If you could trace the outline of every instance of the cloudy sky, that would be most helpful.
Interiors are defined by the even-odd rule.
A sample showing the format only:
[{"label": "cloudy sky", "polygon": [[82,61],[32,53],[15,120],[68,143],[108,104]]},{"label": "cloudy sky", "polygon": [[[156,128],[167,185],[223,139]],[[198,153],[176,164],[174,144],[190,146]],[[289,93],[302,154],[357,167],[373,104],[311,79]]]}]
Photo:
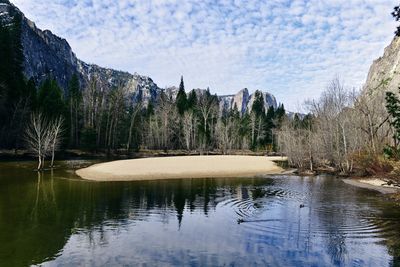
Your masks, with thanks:
[{"label": "cloudy sky", "polygon": [[66,38],[79,58],[87,62],[149,76],[161,87],[179,84],[180,75],[184,76],[186,89],[210,87],[211,91],[221,94],[234,93],[245,87],[252,91],[259,89],[271,92],[291,110],[298,110],[303,100],[317,97],[331,79],[337,75],[350,87],[359,88],[364,83],[371,61],[380,56],[393,37],[396,24],[390,14],[398,0],[240,0],[100,0],[12,0],[39,28],[48,29],[60,36]]}]

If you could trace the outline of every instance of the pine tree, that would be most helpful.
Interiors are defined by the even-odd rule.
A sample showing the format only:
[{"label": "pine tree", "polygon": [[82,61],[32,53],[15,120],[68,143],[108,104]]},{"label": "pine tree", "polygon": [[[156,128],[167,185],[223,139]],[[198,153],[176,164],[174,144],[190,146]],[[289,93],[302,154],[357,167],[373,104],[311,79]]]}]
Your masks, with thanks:
[{"label": "pine tree", "polygon": [[286,115],[286,112],[283,104],[280,104],[276,110],[275,113],[275,127],[280,128],[284,119]]},{"label": "pine tree", "polygon": [[278,119],[282,119],[286,114],[286,112],[283,104],[280,104],[277,109],[276,112],[276,116]]},{"label": "pine tree", "polygon": [[195,91],[196,90],[193,90],[189,93],[187,103],[187,108],[192,110],[195,109],[195,108],[197,104],[197,95]]},{"label": "pine tree", "polygon": [[15,148],[19,146],[20,133],[22,128],[25,124],[32,105],[33,92],[35,91],[31,84],[28,86],[23,73],[23,63],[24,59],[21,41],[21,22],[22,18],[20,14],[12,10],[8,10],[13,19],[10,24],[5,25],[0,20],[0,147]]},{"label": "pine tree", "polygon": [[70,141],[69,139],[70,146],[76,146],[79,142],[78,138],[79,134],[79,128],[78,123],[79,125],[80,110],[80,106],[82,99],[82,94],[80,90],[80,85],[78,76],[75,73],[71,78],[69,82],[68,89],[68,96],[66,105],[69,107],[69,129],[70,137],[69,135]]},{"label": "pine tree", "polygon": [[396,150],[398,147],[398,145],[400,141],[400,101],[398,97],[393,93],[391,92],[387,92],[385,97],[386,101],[386,108],[388,112],[391,117],[390,125],[394,128],[394,134],[393,136],[395,144]]},{"label": "pine tree", "polygon": [[184,83],[183,78],[183,76],[181,76],[180,84],[179,87],[179,91],[185,91]]},{"label": "pine tree", "polygon": [[38,93],[38,108],[46,117],[51,118],[58,117],[64,114],[65,108],[62,95],[62,91],[55,80],[51,78],[47,78],[40,87]]},{"label": "pine tree", "polygon": [[254,150],[260,148],[265,145],[266,141],[266,136],[265,119],[266,115],[265,113],[264,98],[262,92],[257,90],[254,94],[254,101],[251,110],[251,120],[252,128],[251,132],[252,137],[251,148]]},{"label": "pine tree", "polygon": [[273,106],[270,106],[267,111],[266,118],[265,117],[266,133],[266,143],[268,144],[272,144],[273,142],[273,130],[275,127],[274,121],[275,117],[275,110]]},{"label": "pine tree", "polygon": [[145,117],[148,118],[153,115],[154,115],[155,111],[154,104],[151,102],[150,101],[146,109],[145,110]]},{"label": "pine tree", "polygon": [[267,111],[266,118],[267,121],[271,121],[272,122],[275,117],[275,110],[273,106],[270,106]]},{"label": "pine tree", "polygon": [[184,86],[183,76],[181,76],[181,80],[180,84],[179,89],[176,100],[176,104],[180,115],[183,115],[184,113],[187,109],[188,104],[187,97]]},{"label": "pine tree", "polygon": [[78,99],[82,97],[80,89],[80,84],[79,79],[77,75],[78,74],[74,74],[71,78],[68,85],[68,95],[69,99]]},{"label": "pine tree", "polygon": [[261,92],[257,90],[255,93],[254,98],[255,98],[252,107],[252,112],[254,112],[256,116],[257,117],[264,116],[265,114],[264,98],[262,92]]},{"label": "pine tree", "polygon": [[[394,17],[396,21],[400,21],[400,6],[395,6],[394,9],[395,10],[391,13],[393,17]],[[396,36],[400,36],[400,26],[398,26],[395,32]]]},{"label": "pine tree", "polygon": [[16,102],[20,101],[22,98],[26,97],[26,85],[23,73],[23,54],[21,40],[21,15],[15,14],[11,25],[3,26],[0,21],[0,82],[2,85],[0,93],[6,100],[6,104],[10,107],[14,106]]},{"label": "pine tree", "polygon": [[27,95],[30,100],[30,104],[31,110],[34,110],[36,108],[37,104],[36,93],[37,95],[37,89],[35,81],[31,78],[32,79],[29,79],[26,85],[26,89]]}]

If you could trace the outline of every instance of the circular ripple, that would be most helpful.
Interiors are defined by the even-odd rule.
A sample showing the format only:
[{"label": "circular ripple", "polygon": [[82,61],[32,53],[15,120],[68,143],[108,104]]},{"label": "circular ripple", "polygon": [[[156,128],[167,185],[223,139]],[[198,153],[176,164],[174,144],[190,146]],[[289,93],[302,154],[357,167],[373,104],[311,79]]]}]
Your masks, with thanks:
[{"label": "circular ripple", "polygon": [[[286,238],[290,239],[294,238],[307,239],[314,237],[320,237],[339,241],[343,239],[352,240],[359,242],[363,239],[373,239],[377,242],[397,231],[398,221],[380,217],[379,214],[374,214],[375,208],[372,204],[366,203],[360,206],[344,203],[331,203],[328,205],[320,205],[319,202],[313,201],[312,194],[304,193],[289,189],[268,187],[270,188],[256,189],[257,198],[253,199],[251,193],[247,199],[236,198],[228,199],[218,204],[231,208],[234,212],[234,215],[243,228],[253,236],[263,237],[264,236]],[[300,203],[305,205],[304,209],[299,207]],[[251,188],[248,192],[252,192]]]}]

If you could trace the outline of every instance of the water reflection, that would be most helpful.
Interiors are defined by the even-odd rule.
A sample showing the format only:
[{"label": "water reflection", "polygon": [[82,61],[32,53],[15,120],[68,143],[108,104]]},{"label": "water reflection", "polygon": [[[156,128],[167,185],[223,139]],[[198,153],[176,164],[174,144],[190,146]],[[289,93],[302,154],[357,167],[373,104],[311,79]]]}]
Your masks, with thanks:
[{"label": "water reflection", "polygon": [[18,166],[3,164],[0,168],[0,266],[23,266],[43,263],[47,264],[122,265],[128,263],[149,263],[153,265],[273,265],[277,266],[342,265],[361,265],[382,266],[399,264],[400,216],[399,210],[373,192],[344,185],[338,179],[319,177],[312,178],[286,177],[243,179],[196,179],[123,183],[95,183],[78,180],[68,168],[42,173],[32,172],[29,166]]}]

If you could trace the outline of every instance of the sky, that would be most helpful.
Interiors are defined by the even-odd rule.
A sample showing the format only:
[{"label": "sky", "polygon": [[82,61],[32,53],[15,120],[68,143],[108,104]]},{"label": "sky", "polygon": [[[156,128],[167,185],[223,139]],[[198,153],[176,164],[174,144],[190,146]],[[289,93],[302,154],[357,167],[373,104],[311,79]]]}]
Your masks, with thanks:
[{"label": "sky", "polygon": [[219,0],[68,0],[10,0],[41,29],[48,29],[67,40],[78,58],[90,63],[149,76],[161,87],[178,85],[183,74],[186,90],[210,87],[211,91],[220,94],[233,94],[245,87],[252,93],[257,89],[270,92],[290,110],[301,111],[304,100],[317,98],[334,77],[339,77],[348,88],[362,88],[372,61],[383,54],[383,50],[393,39],[396,24],[390,14],[398,0]]}]

